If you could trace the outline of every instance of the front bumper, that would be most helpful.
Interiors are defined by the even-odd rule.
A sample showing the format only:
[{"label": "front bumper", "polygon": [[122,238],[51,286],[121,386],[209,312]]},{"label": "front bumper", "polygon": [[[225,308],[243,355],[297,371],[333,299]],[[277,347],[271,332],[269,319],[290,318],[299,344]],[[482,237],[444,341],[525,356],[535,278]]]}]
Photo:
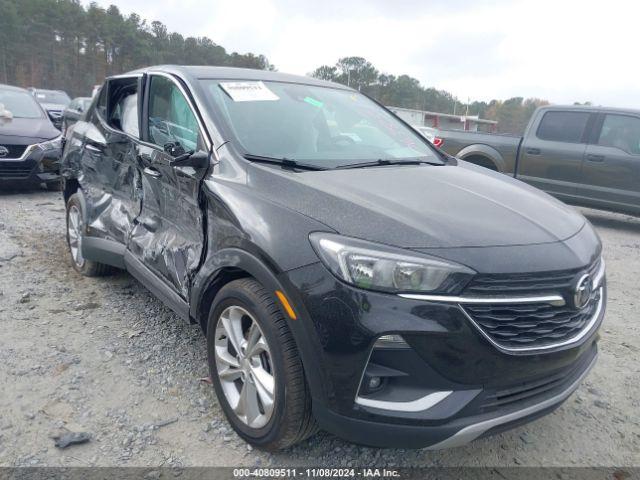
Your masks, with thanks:
[{"label": "front bumper", "polygon": [[[290,322],[302,355],[313,398],[314,414],[322,428],[354,442],[378,447],[439,448],[453,447],[534,419],[555,409],[573,392],[596,361],[598,329],[604,315],[604,308],[598,312],[598,318],[579,342],[549,351],[514,354],[497,349],[472,324],[459,305],[413,299],[356,289],[338,281],[319,263],[290,271],[280,277],[298,312],[300,322]],[[396,386],[379,403],[359,401],[368,369],[372,364],[390,373]],[[374,349],[377,338],[392,334],[399,335],[407,342],[404,348]],[[430,403],[428,399],[435,396],[438,401]],[[394,403],[404,408],[388,407]],[[373,394],[370,398],[382,398]],[[606,299],[606,284],[603,291]]]},{"label": "front bumper", "polygon": [[32,184],[47,183],[56,181],[60,179],[60,161],[62,153],[62,149],[53,149],[48,151],[36,150],[28,151],[20,158],[11,159],[7,158],[0,158],[0,183],[5,184],[14,184],[19,183]]},{"label": "front bumper", "polygon": [[443,449],[461,446],[479,438],[499,433],[534,420],[550,413],[561,405],[579,386],[596,362],[597,350],[594,343],[593,351],[586,356],[584,363],[561,388],[541,399],[514,408],[455,418],[446,423],[430,425],[415,425],[370,421],[338,414],[326,408],[320,403],[314,403],[313,414],[323,428],[347,440],[368,446],[388,448],[416,448]]}]

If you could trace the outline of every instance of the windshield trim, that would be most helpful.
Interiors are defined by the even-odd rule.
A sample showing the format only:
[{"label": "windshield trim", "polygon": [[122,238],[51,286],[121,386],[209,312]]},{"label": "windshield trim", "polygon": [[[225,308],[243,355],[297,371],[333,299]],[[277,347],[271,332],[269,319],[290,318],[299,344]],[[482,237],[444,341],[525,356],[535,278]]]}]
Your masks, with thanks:
[{"label": "windshield trim", "polygon": [[289,80],[278,80],[259,78],[231,77],[199,77],[196,79],[200,82],[212,81],[217,82],[231,81],[229,82],[259,82],[278,83],[292,85],[301,85],[305,86],[330,89],[351,92],[363,95],[365,94],[354,89],[341,84],[326,82],[330,85],[322,84],[318,84],[311,82],[305,82]]}]

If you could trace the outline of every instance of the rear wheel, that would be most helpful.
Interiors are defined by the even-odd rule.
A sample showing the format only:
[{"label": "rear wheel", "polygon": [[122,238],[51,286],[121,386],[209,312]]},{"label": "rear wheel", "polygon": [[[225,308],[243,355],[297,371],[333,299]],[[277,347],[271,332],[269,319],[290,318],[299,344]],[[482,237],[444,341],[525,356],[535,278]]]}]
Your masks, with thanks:
[{"label": "rear wheel", "polygon": [[82,247],[85,232],[84,219],[81,203],[78,194],[73,194],[67,202],[66,210],[67,238],[67,242],[71,258],[73,268],[84,276],[102,276],[107,275],[113,272],[114,268],[108,265],[88,260],[84,257]]},{"label": "rear wheel", "polygon": [[316,432],[316,425],[311,413],[311,399],[300,358],[287,323],[273,297],[254,279],[241,279],[228,283],[216,296],[209,317],[207,332],[209,367],[214,386],[223,411],[234,429],[244,440],[258,447],[270,450],[284,449],[303,440]]}]

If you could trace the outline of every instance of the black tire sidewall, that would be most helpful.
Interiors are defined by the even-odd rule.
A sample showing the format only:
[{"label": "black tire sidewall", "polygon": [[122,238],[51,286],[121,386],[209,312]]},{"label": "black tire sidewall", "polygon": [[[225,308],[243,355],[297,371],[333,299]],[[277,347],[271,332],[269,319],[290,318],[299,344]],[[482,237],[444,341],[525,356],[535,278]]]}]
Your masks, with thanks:
[{"label": "black tire sidewall", "polygon": [[[220,404],[227,418],[236,432],[247,441],[258,446],[266,446],[278,440],[284,433],[282,431],[287,402],[287,378],[284,360],[271,314],[264,309],[256,299],[239,288],[223,289],[216,298],[208,319],[207,338],[208,361],[211,378]],[[275,390],[274,411],[268,423],[260,429],[251,428],[236,417],[227,400],[218,379],[215,358],[215,331],[220,314],[227,308],[234,305],[240,306],[245,309],[254,317],[261,329],[266,339],[270,349],[270,354],[275,376]]]}]

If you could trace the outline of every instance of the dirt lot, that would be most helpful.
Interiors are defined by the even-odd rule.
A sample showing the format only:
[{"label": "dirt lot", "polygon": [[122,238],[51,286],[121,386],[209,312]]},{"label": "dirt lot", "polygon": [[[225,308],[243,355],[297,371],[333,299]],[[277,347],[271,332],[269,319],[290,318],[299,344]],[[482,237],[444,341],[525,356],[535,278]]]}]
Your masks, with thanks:
[{"label": "dirt lot", "polygon": [[[102,279],[81,278],[70,266],[64,241],[64,212],[61,194],[41,191],[0,192],[0,466],[46,465],[51,466],[148,466],[236,465],[445,466],[471,465],[640,466],[640,308],[638,276],[640,269],[640,218],[585,210],[604,242],[609,284],[609,310],[602,330],[601,355],[598,364],[580,389],[556,413],[510,432],[457,449],[436,452],[423,450],[380,450],[352,445],[323,432],[300,446],[276,455],[253,450],[229,429],[210,386],[198,380],[207,375],[205,341],[198,327],[184,324],[126,273]],[[51,436],[66,430],[90,432],[92,441],[63,450],[55,448]]]}]

